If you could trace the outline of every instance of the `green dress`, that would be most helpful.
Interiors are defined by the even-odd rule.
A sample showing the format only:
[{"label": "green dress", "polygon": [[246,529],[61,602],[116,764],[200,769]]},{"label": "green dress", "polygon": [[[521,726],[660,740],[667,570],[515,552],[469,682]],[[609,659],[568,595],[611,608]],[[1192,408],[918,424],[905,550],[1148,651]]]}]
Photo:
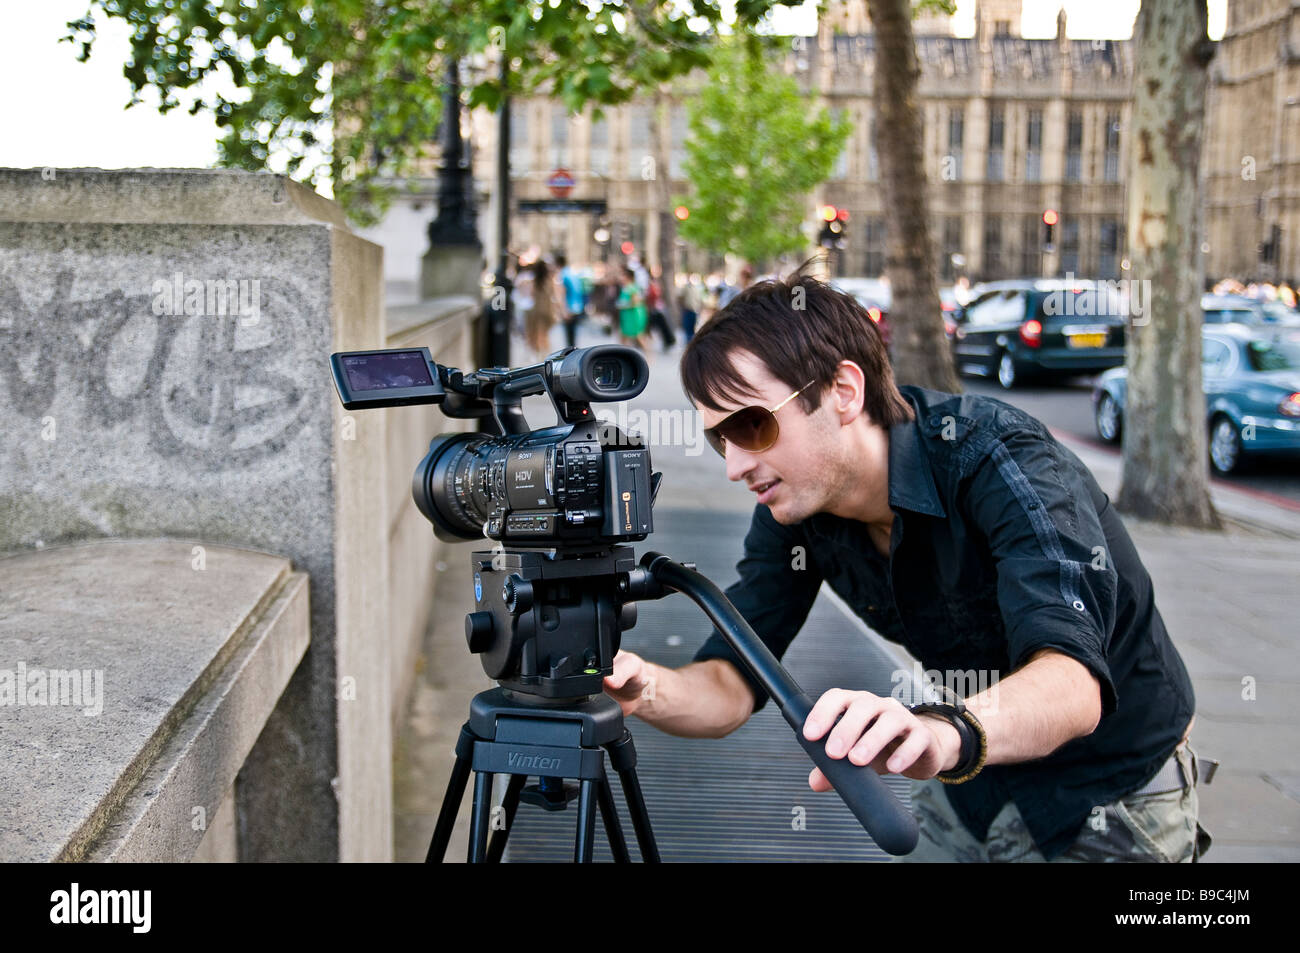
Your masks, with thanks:
[{"label": "green dress", "polygon": [[640,295],[639,288],[634,284],[628,284],[621,288],[617,301],[619,315],[620,329],[623,336],[630,338],[636,337],[645,332],[648,324],[648,311],[643,303],[633,304],[634,299]]}]

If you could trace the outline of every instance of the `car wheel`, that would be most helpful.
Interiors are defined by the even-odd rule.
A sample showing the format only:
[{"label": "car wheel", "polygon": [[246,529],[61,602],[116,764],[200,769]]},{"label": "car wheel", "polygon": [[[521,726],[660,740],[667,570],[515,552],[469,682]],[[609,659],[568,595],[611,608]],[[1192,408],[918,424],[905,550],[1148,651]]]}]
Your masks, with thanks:
[{"label": "car wheel", "polygon": [[1224,416],[1218,416],[1214,421],[1211,428],[1209,453],[1211,465],[1215,472],[1222,475],[1227,475],[1240,470],[1242,461],[1242,446],[1240,434],[1230,419]]},{"label": "car wheel", "polygon": [[1117,402],[1111,394],[1103,393],[1097,403],[1095,411],[1095,424],[1100,439],[1107,443],[1113,444],[1119,441],[1122,427],[1121,412]]},{"label": "car wheel", "polygon": [[1016,385],[1018,379],[1014,361],[1010,354],[1004,351],[1000,357],[997,372],[997,378],[1000,385],[1007,390],[1013,389]]}]

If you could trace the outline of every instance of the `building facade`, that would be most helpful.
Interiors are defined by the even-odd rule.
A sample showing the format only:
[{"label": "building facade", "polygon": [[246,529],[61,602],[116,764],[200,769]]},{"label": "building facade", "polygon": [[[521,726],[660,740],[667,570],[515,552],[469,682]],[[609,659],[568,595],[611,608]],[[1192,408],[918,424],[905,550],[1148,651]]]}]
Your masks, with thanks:
[{"label": "building facade", "polygon": [[[973,280],[1071,273],[1096,277],[1121,277],[1127,125],[1132,87],[1132,56],[1128,41],[1067,39],[1063,13],[1052,40],[1020,37],[1021,0],[979,0],[974,37],[954,37],[947,18],[928,16],[915,22],[933,234],[941,281],[965,274]],[[620,259],[626,241],[651,262],[657,261],[658,233],[655,176],[666,172],[674,196],[690,193],[682,174],[690,94],[704,78],[694,75],[678,83],[659,117],[648,98],[606,110],[603,119],[569,115],[562,104],[541,97],[514,101],[511,133],[512,249],[566,254],[573,263]],[[875,143],[889,132],[877,126],[873,105],[874,40],[862,1],[831,4],[815,37],[794,37],[778,65],[825,106],[851,120],[854,131],[830,178],[807,199],[808,253],[813,253],[817,207],[826,204],[849,210],[846,239],[835,266],[839,274],[877,276],[885,269],[885,203]],[[481,195],[492,194],[495,120],[485,113],[474,119],[475,169]],[[563,168],[575,182],[568,198],[591,204],[579,212],[547,211],[552,173]],[[678,266],[701,271],[721,267],[721,259],[677,241]],[[1049,208],[1059,216],[1048,244],[1043,215]]]},{"label": "building facade", "polygon": [[1207,272],[1210,276],[1296,284],[1300,279],[1300,3],[1295,0],[1229,0],[1225,33],[1210,64],[1205,162]]}]

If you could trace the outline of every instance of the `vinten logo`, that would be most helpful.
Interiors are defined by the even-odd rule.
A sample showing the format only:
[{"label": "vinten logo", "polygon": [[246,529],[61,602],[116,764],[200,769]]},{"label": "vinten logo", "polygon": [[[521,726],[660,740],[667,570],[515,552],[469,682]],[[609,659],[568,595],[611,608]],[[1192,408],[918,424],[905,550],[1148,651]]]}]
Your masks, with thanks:
[{"label": "vinten logo", "polygon": [[557,757],[546,757],[538,755],[528,755],[517,752],[511,752],[508,757],[508,766],[515,767],[542,770],[553,770],[560,767],[561,759]]},{"label": "vinten logo", "polygon": [[52,907],[50,913],[50,922],[56,924],[131,924],[134,933],[149,933],[151,926],[151,890],[93,890],[81,891],[78,883],[73,882],[69,891],[59,890],[51,894]]}]

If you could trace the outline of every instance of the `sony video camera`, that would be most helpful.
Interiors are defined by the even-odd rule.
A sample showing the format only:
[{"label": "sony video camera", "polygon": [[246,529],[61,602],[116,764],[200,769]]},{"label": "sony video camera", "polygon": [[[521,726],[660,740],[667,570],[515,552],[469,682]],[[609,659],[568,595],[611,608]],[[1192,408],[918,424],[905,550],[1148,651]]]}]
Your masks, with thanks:
[{"label": "sony video camera", "polygon": [[[442,540],[452,542],[487,537],[513,547],[574,551],[642,540],[652,531],[652,505],[661,474],[652,473],[649,452],[638,439],[595,419],[590,403],[627,400],[641,393],[648,380],[648,364],[640,351],[615,344],[559,351],[537,364],[513,369],[487,368],[468,373],[434,363],[427,348],[341,352],[331,355],[334,382],[345,409],[365,409],[434,403],[451,418],[494,417],[502,434],[462,433],[438,435],[416,468],[412,486],[415,503]],[[526,396],[544,393],[550,398],[557,415],[557,425],[532,431],[524,418],[520,402]]]}]

